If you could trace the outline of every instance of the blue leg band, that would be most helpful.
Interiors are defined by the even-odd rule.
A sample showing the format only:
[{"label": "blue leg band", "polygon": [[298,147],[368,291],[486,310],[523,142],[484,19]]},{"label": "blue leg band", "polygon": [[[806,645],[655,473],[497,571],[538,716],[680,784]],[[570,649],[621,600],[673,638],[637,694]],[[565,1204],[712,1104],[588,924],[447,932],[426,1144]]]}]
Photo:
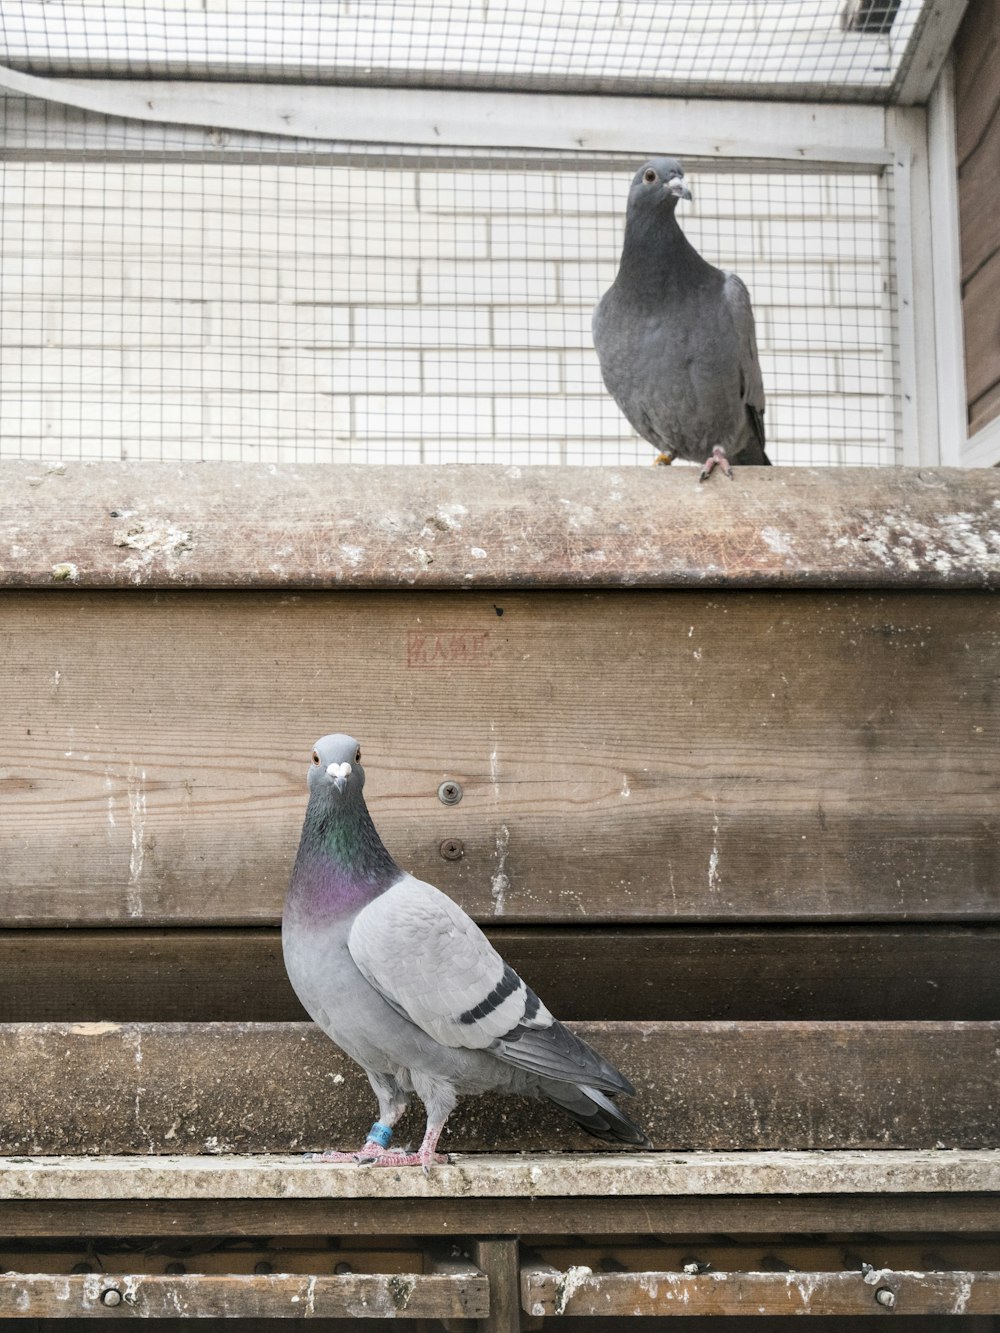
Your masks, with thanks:
[{"label": "blue leg band", "polygon": [[376,1143],[383,1148],[388,1148],[393,1132],[391,1127],[387,1126],[377,1120],[372,1126],[368,1133],[368,1140]]}]

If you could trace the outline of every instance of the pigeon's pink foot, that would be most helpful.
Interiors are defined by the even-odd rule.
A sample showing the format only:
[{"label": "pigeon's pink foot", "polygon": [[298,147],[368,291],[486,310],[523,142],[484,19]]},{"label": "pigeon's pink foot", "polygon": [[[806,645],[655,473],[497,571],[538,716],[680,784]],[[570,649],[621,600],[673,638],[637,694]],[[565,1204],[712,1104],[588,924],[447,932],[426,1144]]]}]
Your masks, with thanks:
[{"label": "pigeon's pink foot", "polygon": [[720,446],[716,446],[702,468],[699,477],[700,482],[707,480],[716,466],[720,466],[723,472],[732,480],[734,479],[732,466],[729,461],[725,451]]},{"label": "pigeon's pink foot", "polygon": [[428,1175],[431,1165],[446,1164],[450,1161],[448,1156],[436,1152],[437,1143],[444,1126],[443,1122],[436,1125],[428,1124],[423,1141],[418,1151],[414,1153],[387,1150],[370,1141],[365,1146],[363,1160],[372,1166],[390,1166],[394,1167],[421,1166]]},{"label": "pigeon's pink foot", "polygon": [[375,1166],[422,1166],[427,1174],[431,1165],[449,1163],[450,1159],[447,1155],[434,1152],[426,1153],[421,1149],[414,1153],[408,1153],[397,1151],[382,1151],[376,1156],[369,1156],[366,1148],[364,1155],[359,1154],[355,1159],[361,1164]]}]

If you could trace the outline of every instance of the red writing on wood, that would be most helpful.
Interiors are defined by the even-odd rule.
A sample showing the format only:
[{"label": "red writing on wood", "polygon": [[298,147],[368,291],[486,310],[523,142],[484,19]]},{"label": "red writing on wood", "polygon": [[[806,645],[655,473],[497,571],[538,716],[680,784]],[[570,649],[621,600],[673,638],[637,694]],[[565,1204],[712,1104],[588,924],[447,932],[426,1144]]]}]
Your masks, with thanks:
[{"label": "red writing on wood", "polygon": [[448,631],[432,632],[408,631],[406,646],[406,663],[408,667],[423,668],[467,667],[485,667],[489,665],[489,632],[470,632]]}]

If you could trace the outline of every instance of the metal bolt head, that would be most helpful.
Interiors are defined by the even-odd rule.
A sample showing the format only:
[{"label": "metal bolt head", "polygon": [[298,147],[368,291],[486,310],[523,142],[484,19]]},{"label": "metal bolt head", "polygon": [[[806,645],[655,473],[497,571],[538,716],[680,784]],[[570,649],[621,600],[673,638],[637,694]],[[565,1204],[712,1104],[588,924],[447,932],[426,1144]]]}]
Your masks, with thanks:
[{"label": "metal bolt head", "polygon": [[453,780],[445,780],[440,784],[437,792],[439,800],[444,804],[450,806],[457,805],[462,799],[464,793],[461,784]]},{"label": "metal bolt head", "polygon": [[896,1294],[888,1288],[883,1287],[875,1291],[875,1301],[887,1309],[893,1309],[896,1304]]},{"label": "metal bolt head", "polygon": [[464,855],[464,843],[459,839],[450,838],[441,842],[439,846],[439,853],[444,859],[454,861],[460,860]]},{"label": "metal bolt head", "polygon": [[101,1293],[100,1300],[103,1305],[107,1307],[116,1307],[122,1302],[122,1294],[117,1288],[110,1288],[105,1290]]}]

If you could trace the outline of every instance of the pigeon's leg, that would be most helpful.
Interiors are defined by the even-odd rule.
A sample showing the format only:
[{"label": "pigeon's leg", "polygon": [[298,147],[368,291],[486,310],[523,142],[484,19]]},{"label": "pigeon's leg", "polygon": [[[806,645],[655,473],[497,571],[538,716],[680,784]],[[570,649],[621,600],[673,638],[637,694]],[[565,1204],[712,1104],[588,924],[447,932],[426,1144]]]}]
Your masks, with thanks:
[{"label": "pigeon's leg", "polygon": [[379,1118],[370,1131],[366,1142],[360,1151],[352,1155],[353,1160],[361,1164],[377,1164],[384,1157],[391,1154],[389,1148],[392,1130],[407,1109],[410,1099],[408,1094],[402,1090],[394,1078],[368,1072],[369,1080],[378,1100],[379,1108]]},{"label": "pigeon's leg", "polygon": [[414,1153],[399,1151],[386,1151],[372,1158],[372,1166],[422,1166],[426,1175],[431,1165],[448,1163],[448,1156],[436,1153],[437,1145],[445,1124],[457,1101],[457,1093],[449,1079],[420,1070],[410,1070],[414,1089],[426,1108],[427,1120],[424,1138],[418,1150]]},{"label": "pigeon's leg", "polygon": [[653,460],[652,466],[669,466],[674,460],[677,455],[672,450],[668,449],[659,453],[657,457]]},{"label": "pigeon's leg", "polygon": [[734,479],[732,467],[725,450],[721,446],[716,446],[702,468],[699,477],[699,482],[705,482],[715,467],[720,466],[723,472],[732,480]]},{"label": "pigeon's leg", "polygon": [[409,1098],[394,1079],[386,1078],[366,1071],[379,1103],[379,1118],[373,1125],[363,1146],[358,1150],[347,1152],[328,1150],[323,1152],[306,1154],[307,1160],[329,1163],[361,1163],[376,1162],[386,1154],[393,1128],[404,1113],[409,1103]]}]

